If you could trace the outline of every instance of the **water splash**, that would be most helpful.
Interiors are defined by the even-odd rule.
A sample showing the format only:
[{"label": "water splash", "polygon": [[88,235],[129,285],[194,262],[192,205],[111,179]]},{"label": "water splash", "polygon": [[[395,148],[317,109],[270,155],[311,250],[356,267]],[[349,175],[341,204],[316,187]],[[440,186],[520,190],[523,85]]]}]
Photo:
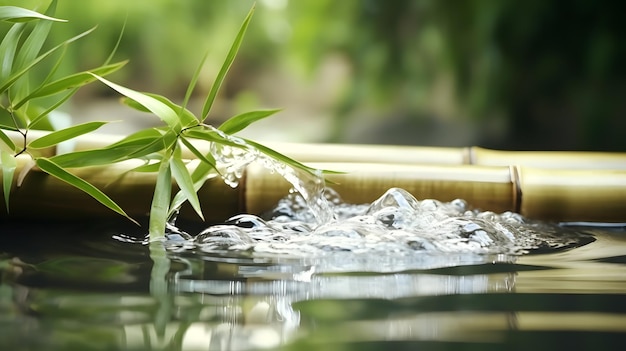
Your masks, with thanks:
[{"label": "water splash", "polygon": [[328,203],[324,199],[325,183],[320,170],[310,173],[297,170],[290,166],[260,152],[240,138],[226,134],[216,128],[212,129],[221,135],[220,136],[235,144],[236,146],[212,143],[211,152],[216,161],[216,165],[225,183],[233,187],[237,187],[246,167],[253,162],[259,163],[272,172],[276,172],[292,185],[291,192],[300,194],[305,201],[314,220],[319,224],[332,220],[333,213]]},{"label": "water splash", "polygon": [[281,200],[272,211],[261,217],[249,214],[238,215],[221,224],[209,227],[193,238],[176,228],[173,222],[168,225],[167,246],[174,251],[192,250],[213,254],[243,254],[257,256],[318,257],[342,252],[351,254],[408,256],[419,252],[429,254],[518,255],[541,249],[554,249],[572,247],[585,241],[577,234],[567,234],[564,229],[543,223],[528,221],[519,214],[507,212],[501,214],[472,210],[465,201],[458,199],[447,203],[431,199],[418,200],[407,191],[397,188],[390,189],[371,204],[346,204],[335,191],[326,187],[322,175],[297,170],[260,152],[240,138],[213,129],[233,145],[213,144],[211,151],[219,171],[226,183],[233,187],[237,186],[247,166],[253,162],[261,163],[270,172],[277,172],[293,186],[290,194]]},{"label": "water splash", "polygon": [[333,213],[334,220],[321,225],[310,222],[311,215],[304,199],[297,194],[291,194],[280,201],[274,210],[262,217],[248,214],[238,215],[221,225],[209,227],[194,238],[196,248],[208,253],[223,252],[247,252],[253,255],[306,256],[320,256],[342,252],[354,254],[378,254],[407,256],[419,252],[429,254],[459,254],[520,255],[534,250],[566,248],[580,242],[581,237],[544,223],[528,221],[519,214],[508,212],[500,214],[470,210],[465,201],[442,202],[430,199],[419,201],[404,189],[392,188],[371,204],[356,205],[344,203],[332,189],[326,189],[325,197]]}]

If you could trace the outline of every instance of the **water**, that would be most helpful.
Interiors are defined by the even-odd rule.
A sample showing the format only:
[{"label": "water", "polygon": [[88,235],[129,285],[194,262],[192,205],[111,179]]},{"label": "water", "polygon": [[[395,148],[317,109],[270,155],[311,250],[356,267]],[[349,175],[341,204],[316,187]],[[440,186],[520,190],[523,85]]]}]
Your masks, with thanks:
[{"label": "water", "polygon": [[[289,350],[478,349],[607,349],[626,341],[626,310],[623,306],[626,290],[626,232],[622,229],[567,228],[529,221],[514,214],[495,214],[468,211],[463,202],[417,201],[399,189],[391,189],[385,196],[370,205],[345,205],[328,192],[337,228],[306,222],[311,219],[304,200],[293,195],[283,200],[267,218],[242,215],[193,237],[172,230],[160,253],[150,249],[141,229],[116,223],[4,223],[0,243],[0,350],[242,350],[275,349]],[[211,230],[222,234],[210,237]]]},{"label": "water", "polygon": [[225,180],[235,186],[242,168],[251,161],[261,162],[290,181],[296,191],[278,203],[273,211],[262,216],[243,214],[207,228],[181,223],[170,223],[165,241],[148,241],[142,229],[117,222],[3,223],[0,238],[0,350],[353,350],[422,349],[430,350],[597,349],[620,348],[626,340],[626,230],[622,227],[563,226],[529,220],[514,213],[498,214],[473,210],[461,199],[446,204],[435,200],[418,200],[401,189],[392,189],[370,204],[346,204],[314,174],[304,175],[253,152],[240,152],[231,147],[213,150]]}]

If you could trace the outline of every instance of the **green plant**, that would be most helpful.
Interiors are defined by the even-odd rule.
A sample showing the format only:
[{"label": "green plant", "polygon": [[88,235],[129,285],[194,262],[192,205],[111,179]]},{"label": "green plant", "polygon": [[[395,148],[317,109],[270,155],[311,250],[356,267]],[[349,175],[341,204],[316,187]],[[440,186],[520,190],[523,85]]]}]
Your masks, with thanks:
[{"label": "green plant", "polygon": [[[205,54],[189,85],[182,104],[177,104],[163,96],[135,91],[107,80],[103,76],[121,68],[125,61],[114,64],[108,64],[111,57],[101,66],[92,70],[53,80],[54,68],[47,78],[34,89],[30,89],[26,75],[36,64],[69,43],[89,33],[89,31],[70,39],[37,57],[52,22],[60,20],[51,17],[57,2],[53,1],[45,15],[15,7],[0,7],[0,18],[17,22],[6,35],[0,47],[0,55],[3,59],[0,92],[6,102],[2,107],[10,117],[10,123],[0,125],[0,136],[2,148],[3,190],[8,211],[9,191],[14,180],[15,157],[24,153],[30,155],[36,166],[45,172],[82,190],[110,209],[132,220],[116,203],[100,190],[72,173],[71,168],[111,164],[131,159],[142,159],[146,162],[134,171],[159,172],[150,211],[149,234],[153,239],[164,235],[167,219],[187,200],[199,216],[203,217],[197,193],[201,186],[217,172],[214,158],[211,153],[203,153],[194,146],[194,142],[206,142],[248,150],[253,149],[290,166],[308,172],[314,172],[311,168],[250,140],[235,138],[231,136],[253,123],[273,114],[279,110],[264,110],[248,112],[234,116],[216,128],[206,122],[220,87],[236,55],[254,11],[254,6],[245,18],[205,101],[200,115],[196,116],[186,108],[207,56]],[[164,122],[164,126],[142,130],[127,136],[121,140],[103,148],[73,152],[46,157],[37,154],[38,150],[96,130],[106,122],[91,122],[60,129],[26,144],[26,134],[72,95],[80,87],[95,80],[100,81],[124,96],[124,103],[133,108],[153,114]],[[29,102],[38,97],[61,94],[50,107],[33,115],[34,106],[30,106]],[[182,157],[181,148],[188,148],[200,162],[192,171],[188,166],[189,162]],[[24,145],[18,146],[4,133],[2,129],[20,132],[24,137]],[[28,38],[20,45],[19,39],[24,30],[23,21],[36,22]],[[181,190],[172,198],[172,179]]]}]

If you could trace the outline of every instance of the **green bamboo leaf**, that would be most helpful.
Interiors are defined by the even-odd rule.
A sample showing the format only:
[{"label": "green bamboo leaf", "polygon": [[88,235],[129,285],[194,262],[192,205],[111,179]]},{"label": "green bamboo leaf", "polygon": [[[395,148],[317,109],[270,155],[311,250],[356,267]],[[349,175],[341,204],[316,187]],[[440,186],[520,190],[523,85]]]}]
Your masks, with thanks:
[{"label": "green bamboo leaf", "polygon": [[[47,38],[51,28],[53,21],[37,21],[33,29],[22,45],[15,59],[15,66],[20,68],[37,57]],[[56,11],[57,1],[53,0],[46,11],[46,15],[52,15]]]},{"label": "green bamboo leaf", "polygon": [[12,74],[3,81],[4,83],[0,88],[0,94],[3,93],[10,87],[20,78],[30,71],[30,69],[47,57],[49,56],[60,48],[87,35],[95,29],[91,29],[84,32],[61,43],[44,53],[39,56],[27,64],[22,68]]},{"label": "green bamboo leaf", "polygon": [[150,139],[155,139],[160,137],[165,133],[157,128],[147,128],[133,133],[126,136],[122,139],[108,146],[111,147],[115,147],[121,145],[125,145],[129,143],[134,143],[141,140]]},{"label": "green bamboo leaf", "polygon": [[22,22],[36,20],[44,20],[62,22],[67,22],[67,20],[52,17],[44,15],[40,13],[19,7],[13,6],[0,6],[0,20],[10,22]]},{"label": "green bamboo leaf", "polygon": [[74,126],[50,133],[28,143],[27,147],[34,149],[39,149],[49,147],[59,143],[93,131],[108,123],[109,122],[88,122],[80,124]]},{"label": "green bamboo leaf", "polygon": [[246,143],[255,148],[264,154],[274,159],[284,163],[297,169],[302,170],[311,174],[315,174],[316,169],[305,165],[291,158],[272,149],[248,139],[244,139]]},{"label": "green bamboo leaf", "polygon": [[36,160],[36,165],[42,170],[52,176],[72,186],[73,186],[86,193],[99,202],[110,209],[119,214],[138,224],[135,220],[128,216],[119,205],[118,205],[104,193],[94,186],[81,178],[69,172],[52,161],[47,158],[41,157]]},{"label": "green bamboo leaf", "polygon": [[[157,94],[147,93],[142,93],[157,100],[161,102],[171,108],[172,110],[177,112],[177,115],[182,125],[186,127],[197,125],[198,121],[192,112],[174,103],[166,97]],[[136,101],[126,97],[127,98],[122,98],[122,103],[136,110],[143,112],[152,112]]]},{"label": "green bamboo leaf", "polygon": [[9,205],[10,193],[12,185],[14,175],[16,167],[16,160],[14,156],[10,153],[4,150],[0,150],[0,162],[2,166],[3,184],[3,189],[5,204],[6,211],[9,212]]},{"label": "green bamboo leaf", "polygon": [[280,109],[275,109],[271,110],[265,110],[253,111],[240,114],[230,118],[221,124],[218,129],[228,134],[233,134],[238,132],[242,130],[251,124],[257,121],[268,117],[280,111]]},{"label": "green bamboo leaf", "polygon": [[128,61],[128,60],[123,61],[108,65],[99,67],[91,70],[77,73],[67,76],[46,84],[35,90],[20,101],[14,104],[14,109],[18,109],[27,101],[32,99],[56,94],[65,90],[81,87],[96,80],[96,79],[91,73],[103,76],[113,73],[123,67]]},{"label": "green bamboo leaf", "polygon": [[170,155],[166,155],[161,162],[160,165],[158,174],[150,212],[149,227],[149,231],[150,239],[153,240],[164,237],[169,206],[171,198],[171,180],[172,178],[170,166]]},{"label": "green bamboo leaf", "polygon": [[16,51],[21,36],[24,30],[25,26],[24,24],[14,24],[6,34],[4,38],[0,44],[0,58],[1,62],[0,71],[0,81],[4,81],[10,74],[12,69]]},{"label": "green bamboo leaf", "polygon": [[28,128],[32,128],[45,118],[75,94],[78,88],[72,89],[62,97],[60,99],[56,99],[55,103],[46,109],[42,111],[34,118],[28,123]]},{"label": "green bamboo leaf", "polygon": [[176,112],[166,104],[153,97],[116,84],[105,79],[97,75],[93,74],[94,78],[95,77],[106,85],[115,90],[119,93],[135,101],[151,112],[165,122],[169,127],[179,131],[182,129]]},{"label": "green bamboo leaf", "polygon": [[[194,170],[191,174],[192,179],[194,187],[194,191],[197,193],[207,180],[216,176],[217,174],[215,167],[208,163],[201,162]],[[180,189],[171,201],[170,210],[167,217],[170,218],[175,212],[186,200],[184,193]]]},{"label": "green bamboo leaf", "polygon": [[197,194],[194,188],[194,185],[190,174],[185,165],[179,152],[177,152],[171,160],[170,166],[172,174],[184,196],[188,200],[192,207],[201,219],[204,220],[204,219]]},{"label": "green bamboo leaf", "polygon": [[200,152],[188,139],[183,136],[180,139],[183,143],[197,158],[203,162],[208,164],[214,168],[216,168],[215,161],[212,155],[211,154],[205,155]]},{"label": "green bamboo leaf", "polygon": [[232,64],[237,54],[250,21],[254,12],[254,6],[253,6],[244,20],[236,37],[217,76],[205,101],[202,111],[201,120],[203,121],[207,118],[213,104],[226,75]]},{"label": "green bamboo leaf", "polygon": [[194,128],[185,130],[183,134],[190,138],[202,140],[236,147],[245,147],[245,146],[232,141],[227,138],[218,131],[202,128]]},{"label": "green bamboo leaf", "polygon": [[139,158],[150,154],[169,149],[177,141],[178,135],[175,131],[169,130],[159,138],[154,140],[148,144],[127,155],[130,158]]},{"label": "green bamboo leaf", "polygon": [[116,53],[119,47],[123,37],[125,30],[128,18],[128,12],[124,21],[116,42],[111,52],[107,58],[104,63],[104,65],[108,65],[112,60]]},{"label": "green bamboo leaf", "polygon": [[49,158],[60,166],[66,168],[74,168],[109,164],[127,160],[131,158],[139,158],[162,150],[166,148],[167,144],[163,142],[164,136],[160,135],[156,136],[147,136],[143,138],[133,139],[118,142],[107,147],[99,149],[85,150],[57,155]]},{"label": "green bamboo leaf", "polygon": [[[181,105],[184,110],[187,106],[192,94],[194,89],[201,74],[202,69],[205,63],[208,56],[208,50],[204,55],[201,61],[193,75],[187,88],[184,99],[182,105]],[[199,118],[197,122],[200,122]]]},{"label": "green bamboo leaf", "polygon": [[111,164],[125,160],[127,154],[134,151],[138,148],[136,147],[129,150],[129,148],[109,149],[98,149],[77,151],[53,156],[49,159],[63,168],[73,168]]},{"label": "green bamboo leaf", "polygon": [[16,146],[12,139],[8,136],[1,130],[0,131],[0,150],[2,150],[10,153],[15,152],[16,148]]},{"label": "green bamboo leaf", "polygon": [[158,171],[160,167],[160,162],[156,163],[147,163],[143,165],[135,167],[129,171],[136,172],[149,173],[158,172]]}]

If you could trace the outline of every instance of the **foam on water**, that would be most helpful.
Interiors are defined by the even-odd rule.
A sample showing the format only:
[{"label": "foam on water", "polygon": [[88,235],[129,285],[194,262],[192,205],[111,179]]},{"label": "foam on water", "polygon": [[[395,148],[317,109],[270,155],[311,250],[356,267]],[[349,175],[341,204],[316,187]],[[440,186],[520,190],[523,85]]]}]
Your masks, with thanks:
[{"label": "foam on water", "polygon": [[469,210],[463,199],[446,203],[434,200],[419,201],[404,189],[392,188],[371,204],[354,205],[343,203],[332,189],[326,189],[326,198],[333,213],[334,220],[319,225],[310,221],[311,215],[302,197],[294,193],[281,200],[273,211],[262,218],[254,215],[244,214],[233,217],[224,224],[209,227],[193,239],[196,247],[205,252],[248,251],[257,254],[300,256],[317,255],[340,252],[365,253],[380,253],[406,255],[418,252],[435,253],[522,254],[534,249],[564,247],[571,244],[556,234],[557,229],[545,224],[527,222],[520,214],[509,212],[499,214]]}]

